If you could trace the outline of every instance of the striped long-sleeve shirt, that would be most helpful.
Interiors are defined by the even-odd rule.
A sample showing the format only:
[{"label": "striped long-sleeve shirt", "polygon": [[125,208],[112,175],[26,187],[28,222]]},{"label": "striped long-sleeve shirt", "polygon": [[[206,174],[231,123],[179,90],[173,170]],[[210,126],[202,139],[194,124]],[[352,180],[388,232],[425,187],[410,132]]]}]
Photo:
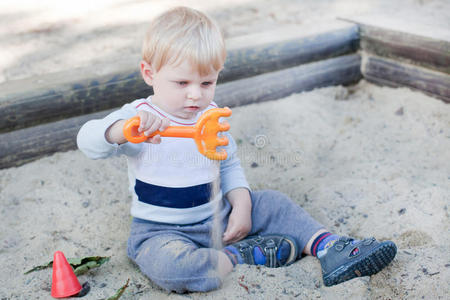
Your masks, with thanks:
[{"label": "striped long-sleeve shirt", "polygon": [[120,145],[109,143],[105,137],[106,130],[115,122],[122,119],[128,119],[136,115],[138,110],[145,110],[153,114],[170,119],[171,125],[182,126],[193,126],[202,113],[217,106],[214,102],[205,110],[201,112],[192,120],[180,119],[165,112],[152,103],[150,97],[146,99],[140,99],[125,105],[120,109],[99,120],[92,120],[83,125],[78,134],[77,141],[79,149],[89,157],[93,159],[105,158],[112,156],[126,155],[128,160],[128,172],[132,197],[131,215],[137,218],[164,223],[179,224],[189,224],[201,221],[211,216],[215,205],[222,201],[222,196],[233,189],[241,187],[249,189],[240,161],[236,154],[237,146],[229,133],[223,133],[229,138],[229,145],[224,147],[228,154],[228,158],[223,161],[210,160],[199,153],[193,140],[186,138],[162,138],[161,144],[139,143],[141,144],[125,143]]}]

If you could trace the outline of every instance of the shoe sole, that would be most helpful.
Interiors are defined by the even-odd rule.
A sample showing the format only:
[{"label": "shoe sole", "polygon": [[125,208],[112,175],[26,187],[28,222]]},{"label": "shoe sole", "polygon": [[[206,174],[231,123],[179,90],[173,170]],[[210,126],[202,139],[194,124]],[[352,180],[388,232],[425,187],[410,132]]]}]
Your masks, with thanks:
[{"label": "shoe sole", "polygon": [[358,277],[369,276],[378,273],[392,261],[396,255],[397,249],[394,243],[389,241],[381,243],[377,248],[375,248],[367,255],[340,267],[331,273],[323,277],[325,286],[332,286],[349,280]]}]

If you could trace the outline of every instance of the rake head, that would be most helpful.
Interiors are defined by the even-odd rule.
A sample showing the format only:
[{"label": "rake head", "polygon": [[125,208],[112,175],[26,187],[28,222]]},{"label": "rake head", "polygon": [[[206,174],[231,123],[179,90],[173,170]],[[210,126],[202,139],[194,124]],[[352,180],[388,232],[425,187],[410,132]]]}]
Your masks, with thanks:
[{"label": "rake head", "polygon": [[198,120],[195,126],[195,134],[193,138],[195,141],[199,152],[209,158],[215,160],[224,160],[227,158],[227,154],[225,150],[217,151],[216,147],[228,145],[228,137],[219,137],[217,133],[229,130],[230,126],[228,122],[219,122],[219,118],[231,116],[232,112],[228,107],[224,108],[217,108],[206,111]]}]

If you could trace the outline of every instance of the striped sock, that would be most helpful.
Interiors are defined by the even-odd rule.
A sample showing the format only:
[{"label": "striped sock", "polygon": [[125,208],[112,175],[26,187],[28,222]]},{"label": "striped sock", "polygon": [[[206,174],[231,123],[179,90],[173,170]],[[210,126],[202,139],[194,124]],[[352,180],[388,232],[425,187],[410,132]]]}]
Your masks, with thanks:
[{"label": "striped sock", "polygon": [[336,240],[340,239],[338,235],[332,234],[329,232],[325,232],[320,234],[320,235],[316,237],[311,246],[311,253],[313,256],[317,256],[317,253],[332,246]]},{"label": "striped sock", "polygon": [[[242,264],[242,262],[239,262],[239,258],[241,257],[239,253],[240,252],[234,251],[237,249],[230,247],[226,247],[221,250],[227,255],[231,262],[234,268],[236,265],[237,264]],[[242,261],[242,258],[241,259]]]}]

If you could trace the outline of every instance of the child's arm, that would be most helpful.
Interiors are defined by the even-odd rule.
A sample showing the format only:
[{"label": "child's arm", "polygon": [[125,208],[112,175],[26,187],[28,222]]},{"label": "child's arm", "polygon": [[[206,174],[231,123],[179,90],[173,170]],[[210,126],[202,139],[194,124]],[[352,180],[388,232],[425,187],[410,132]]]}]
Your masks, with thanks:
[{"label": "child's arm", "polygon": [[77,144],[79,149],[88,157],[94,159],[106,158],[115,155],[125,154],[128,155],[134,155],[140,152],[142,146],[137,144],[126,143],[122,145],[107,142],[105,134],[108,128],[113,124],[119,120],[131,118],[137,114],[137,111],[134,105],[126,104],[120,109],[111,113],[102,119],[96,119],[86,122],[80,129],[77,136]]},{"label": "child's arm", "polygon": [[221,180],[221,187],[222,191],[232,206],[232,211],[229,217],[228,225],[224,234],[223,239],[224,243],[231,243],[239,240],[245,237],[251,229],[251,207],[250,188],[247,181],[239,159],[237,155],[237,147],[235,141],[229,133],[223,133],[229,138],[229,145],[225,148],[228,154],[228,158],[221,162],[221,168],[220,172]]},{"label": "child's arm", "polygon": [[[128,143],[123,137],[121,122],[137,115],[141,116],[144,122],[141,122],[146,133],[152,130],[154,131],[152,125],[157,123],[156,130],[168,125],[168,121],[159,123],[154,120],[150,121],[151,118],[146,118],[141,111],[137,111],[134,105],[130,104],[126,104],[120,109],[111,113],[104,118],[89,121],[82,126],[77,136],[77,144],[79,149],[87,156],[93,159],[106,158],[114,155],[118,156],[122,154],[129,156],[137,155],[141,151],[143,144],[138,144]],[[159,142],[158,138],[154,138],[149,142]]]},{"label": "child's arm", "polygon": [[251,190],[245,176],[243,168],[241,166],[239,157],[237,155],[237,146],[233,138],[227,131],[222,134],[228,138],[229,142],[228,146],[224,147],[228,155],[226,160],[221,161],[220,170],[221,185],[221,189],[224,195],[225,195],[232,190],[238,188],[243,188]]},{"label": "child's arm", "polygon": [[[162,119],[146,111],[138,111],[137,115],[140,119],[140,125],[138,131],[140,132],[144,132],[144,135],[148,136],[152,134],[155,130],[163,131],[170,125],[170,121],[167,119]],[[123,127],[126,121],[127,120],[118,120],[107,129],[105,135],[106,140],[110,143],[115,144],[123,144],[127,142],[126,138],[124,136],[123,131]],[[162,141],[159,134],[145,140],[148,143],[158,144]]]}]

